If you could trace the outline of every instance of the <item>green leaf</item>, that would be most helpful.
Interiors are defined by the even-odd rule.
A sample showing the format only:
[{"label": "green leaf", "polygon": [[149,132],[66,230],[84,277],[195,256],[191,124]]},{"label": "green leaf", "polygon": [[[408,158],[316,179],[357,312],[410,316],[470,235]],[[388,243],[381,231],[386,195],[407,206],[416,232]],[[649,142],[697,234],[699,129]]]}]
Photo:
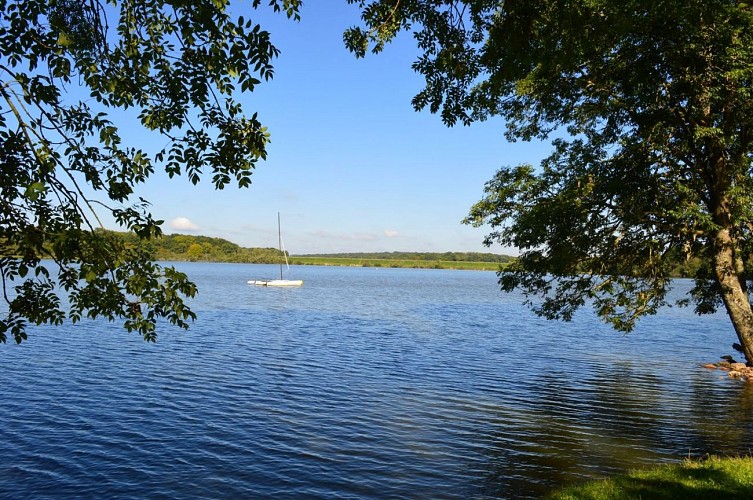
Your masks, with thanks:
[{"label": "green leaf", "polygon": [[42,194],[44,193],[45,189],[45,184],[40,182],[35,182],[28,186],[25,192],[25,196],[31,201],[37,201]]}]

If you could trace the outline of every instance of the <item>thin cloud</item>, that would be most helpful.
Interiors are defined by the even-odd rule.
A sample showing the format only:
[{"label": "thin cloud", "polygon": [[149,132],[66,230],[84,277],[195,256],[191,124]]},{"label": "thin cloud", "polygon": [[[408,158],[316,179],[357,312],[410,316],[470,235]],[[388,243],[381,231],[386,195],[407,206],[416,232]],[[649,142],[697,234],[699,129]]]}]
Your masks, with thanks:
[{"label": "thin cloud", "polygon": [[385,229],[384,231],[384,235],[388,238],[395,238],[400,236],[399,232],[395,230]]},{"label": "thin cloud", "polygon": [[332,240],[347,241],[373,241],[377,239],[375,235],[371,234],[362,233],[354,234],[337,234],[331,233],[327,231],[321,230],[309,233],[313,236],[320,238]]},{"label": "thin cloud", "polygon": [[178,217],[170,221],[170,228],[181,231],[190,231],[188,232],[198,231],[200,228],[189,219],[184,217]]}]

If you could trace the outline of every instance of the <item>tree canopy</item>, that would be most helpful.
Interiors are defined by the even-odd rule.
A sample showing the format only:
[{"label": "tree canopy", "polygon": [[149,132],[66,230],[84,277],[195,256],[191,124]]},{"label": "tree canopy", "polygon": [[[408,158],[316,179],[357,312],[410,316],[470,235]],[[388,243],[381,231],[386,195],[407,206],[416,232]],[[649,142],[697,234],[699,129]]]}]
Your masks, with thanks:
[{"label": "tree canopy", "polygon": [[466,0],[348,0],[361,7],[363,24],[345,32],[345,44],[358,56],[379,51],[401,31],[412,30],[421,54],[412,67],[425,76],[426,85],[412,101],[417,110],[428,107],[450,125],[500,116],[505,119],[508,140],[550,139],[554,152],[539,165],[505,166],[486,185],[484,198],[472,207],[466,223],[493,228],[484,241],[520,248],[520,257],[499,276],[502,290],[522,289],[535,311],[548,318],[570,319],[578,308],[587,304],[619,330],[632,330],[637,319],[667,304],[671,266],[678,256],[700,259],[694,290],[684,303],[693,302],[699,314],[726,308],[748,361],[753,363],[753,315],[749,298],[750,262],[753,248],[753,8],[749,2],[733,0],[567,0]]},{"label": "tree canopy", "polygon": [[[123,318],[126,329],[139,331],[148,341],[156,339],[156,323],[162,318],[185,329],[195,316],[183,301],[197,290],[183,273],[155,264],[141,245],[130,245],[99,228],[99,214],[107,212],[119,225],[145,240],[161,235],[160,222],[150,215],[147,202],[138,197],[138,187],[161,168],[171,177],[184,175],[194,184],[207,174],[217,190],[231,184],[248,187],[254,165],[265,156],[269,136],[256,114],[246,115],[236,99],[239,92],[249,92],[273,75],[272,61],[278,54],[268,32],[250,18],[232,14],[227,0],[0,0],[0,267],[5,308],[0,309],[0,341],[26,339],[28,322],[60,324],[67,317],[74,321],[87,317]],[[165,146],[157,151],[145,151],[122,140],[120,130],[135,120],[148,132],[162,135]],[[297,19],[301,0],[267,0],[266,7]],[[263,0],[251,0],[246,15],[255,13]]]},{"label": "tree canopy", "polygon": [[198,235],[170,234],[146,241],[140,240],[134,233],[116,232],[108,231],[111,236],[122,240],[126,246],[141,246],[142,250],[148,253],[150,259],[161,261],[226,262],[268,264],[278,264],[282,258],[281,250],[274,248],[246,248],[221,238],[210,237]]}]

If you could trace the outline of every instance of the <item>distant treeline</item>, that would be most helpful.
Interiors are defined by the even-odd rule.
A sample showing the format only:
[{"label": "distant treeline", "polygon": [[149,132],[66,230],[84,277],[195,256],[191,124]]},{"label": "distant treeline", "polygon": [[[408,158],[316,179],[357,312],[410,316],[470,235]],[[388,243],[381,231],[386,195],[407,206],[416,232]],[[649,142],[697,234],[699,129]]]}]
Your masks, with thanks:
[{"label": "distant treeline", "polygon": [[313,254],[299,255],[299,257],[309,257],[343,259],[398,260],[445,262],[465,262],[508,263],[516,259],[512,256],[490,253],[468,252],[452,252],[436,253],[414,252],[372,252],[370,253],[345,253],[323,254]]},{"label": "distant treeline", "polygon": [[[220,238],[177,234],[167,235],[142,243],[156,261],[190,261],[213,262],[260,263],[280,263],[281,252],[275,248],[246,248]],[[124,239],[129,244],[139,244],[138,238],[132,233],[113,232],[113,234]]]},{"label": "distant treeline", "polygon": [[[168,261],[238,262],[243,263],[279,263],[282,255],[278,248],[246,248],[220,238],[178,234],[171,234],[143,243],[155,260]],[[383,252],[379,253],[350,253],[289,256],[292,264],[298,258],[316,258],[320,263],[332,258],[331,264],[337,264],[340,259],[442,262],[479,262],[500,264],[512,261],[514,257],[489,253],[464,252],[426,253],[412,252]],[[133,233],[109,232],[113,235],[124,239],[127,243],[135,245],[139,243],[138,239]]]},{"label": "distant treeline", "polygon": [[[274,264],[279,263],[282,255],[277,248],[246,248],[220,238],[177,234],[167,235],[142,243],[134,233],[103,231],[110,236],[121,239],[128,245],[142,245],[155,261],[190,261]],[[469,252],[446,252],[442,253],[422,252],[371,252],[361,253],[310,254],[293,256],[289,255],[290,264],[384,267],[406,267],[496,270],[514,261],[515,257],[491,253]],[[698,257],[686,260],[678,255],[670,275],[677,277],[692,277],[702,263]]]}]

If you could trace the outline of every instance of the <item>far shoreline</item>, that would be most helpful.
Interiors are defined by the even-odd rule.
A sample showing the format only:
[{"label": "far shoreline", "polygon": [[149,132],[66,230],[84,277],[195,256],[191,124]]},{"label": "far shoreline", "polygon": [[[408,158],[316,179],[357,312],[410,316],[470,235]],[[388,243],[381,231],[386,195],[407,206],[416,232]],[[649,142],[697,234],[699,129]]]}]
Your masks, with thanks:
[{"label": "far shoreline", "polygon": [[325,266],[348,267],[398,268],[427,269],[465,270],[486,271],[498,271],[505,265],[497,262],[453,261],[431,260],[399,259],[359,258],[318,257],[301,256],[289,256],[290,265],[316,265]]},{"label": "far shoreline", "polygon": [[[408,269],[462,270],[479,271],[498,271],[505,265],[498,262],[448,261],[430,261],[399,259],[379,259],[367,258],[363,259],[351,258],[334,258],[289,256],[289,264],[303,266],[345,267]],[[174,259],[160,259],[159,262],[166,263],[172,262],[177,263],[189,262],[196,263],[243,264],[276,265],[278,263],[262,262],[246,262],[230,260],[190,259],[172,258]]]}]

